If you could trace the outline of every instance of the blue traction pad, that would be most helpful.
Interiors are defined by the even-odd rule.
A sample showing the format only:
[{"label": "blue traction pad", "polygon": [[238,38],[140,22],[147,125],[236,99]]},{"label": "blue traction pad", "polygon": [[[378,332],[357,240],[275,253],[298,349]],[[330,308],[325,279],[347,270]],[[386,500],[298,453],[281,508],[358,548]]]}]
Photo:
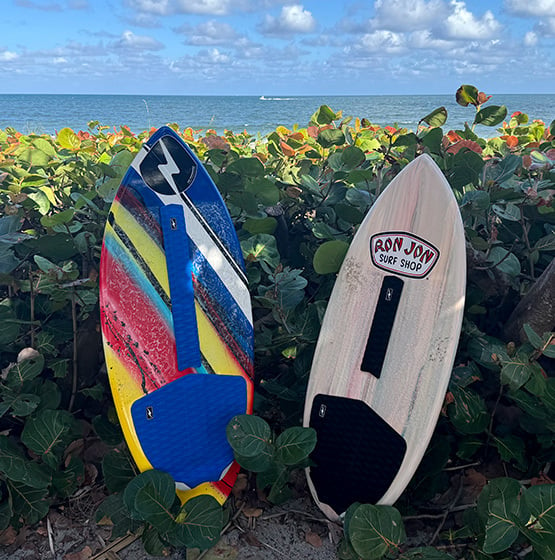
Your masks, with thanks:
[{"label": "blue traction pad", "polygon": [[181,482],[192,488],[203,482],[219,480],[224,470],[233,460],[233,452],[226,438],[226,426],[233,416],[246,413],[247,404],[247,388],[245,379],[234,375],[188,374],[135,401],[130,409],[140,444],[147,458],[154,468],[170,473],[177,482]]},{"label": "blue traction pad", "polygon": [[177,368],[181,371],[191,367],[197,368],[201,367],[201,354],[196,317],[189,238],[187,234],[183,209],[181,205],[172,204],[160,207],[160,213],[166,257],[174,331],[176,343],[177,361]]}]

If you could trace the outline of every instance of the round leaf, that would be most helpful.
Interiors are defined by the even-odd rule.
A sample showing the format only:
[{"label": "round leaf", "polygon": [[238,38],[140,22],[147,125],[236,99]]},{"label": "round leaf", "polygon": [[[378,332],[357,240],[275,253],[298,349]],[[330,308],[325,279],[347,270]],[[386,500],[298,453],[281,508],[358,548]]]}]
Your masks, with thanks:
[{"label": "round leaf", "polygon": [[276,459],[286,465],[295,465],[307,458],[309,454],[313,451],[316,445],[316,431],[312,428],[301,427],[299,426],[286,429],[276,440]]},{"label": "round leaf", "polygon": [[377,560],[398,548],[405,538],[404,526],[399,511],[390,506],[376,506],[369,504],[361,504],[354,512],[349,524],[349,539],[356,553],[366,560]]},{"label": "round leaf", "polygon": [[183,506],[176,520],[177,524],[172,535],[170,535],[170,539],[177,544],[180,543],[188,548],[195,548],[204,549],[209,548],[215,544],[218,540],[223,526],[223,511],[220,505],[212,496],[204,495],[200,495],[186,502]]},{"label": "round leaf", "polygon": [[60,130],[57,137],[57,142],[62,148],[71,150],[75,150],[79,149],[80,145],[80,141],[78,137],[72,129],[67,127]]},{"label": "round leaf", "polygon": [[162,524],[165,522],[166,514],[161,510],[168,510],[174,502],[176,498],[176,492],[175,483],[171,475],[157,470],[153,469],[144,472],[132,479],[126,487],[123,494],[124,502],[128,509],[131,516],[135,519],[143,519],[151,522],[151,516]]},{"label": "round leaf", "polygon": [[267,422],[261,418],[256,416],[243,414],[233,417],[228,424],[226,430],[227,439],[235,452],[244,457],[254,457],[264,452],[271,438],[271,430]]},{"label": "round leaf", "polygon": [[501,106],[489,106],[485,108],[480,110],[476,115],[474,120],[474,124],[481,124],[487,126],[496,126],[503,121],[507,114],[507,107],[503,105]]},{"label": "round leaf", "polygon": [[440,127],[446,122],[448,115],[447,111],[445,107],[439,107],[434,110],[430,113],[421,119],[421,122],[425,122],[427,124],[431,127]]},{"label": "round leaf", "polygon": [[347,242],[340,240],[334,240],[330,241],[327,241],[320,245],[314,255],[313,260],[313,266],[315,271],[319,274],[325,274],[336,273],[340,268],[349,247]]}]

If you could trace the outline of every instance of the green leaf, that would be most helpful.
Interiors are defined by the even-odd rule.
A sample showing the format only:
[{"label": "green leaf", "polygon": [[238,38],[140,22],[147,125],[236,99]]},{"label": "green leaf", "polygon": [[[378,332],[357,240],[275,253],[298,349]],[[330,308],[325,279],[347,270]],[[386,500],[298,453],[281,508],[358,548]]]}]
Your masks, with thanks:
[{"label": "green leaf", "polygon": [[46,215],[41,217],[40,222],[45,227],[53,228],[52,227],[68,223],[73,219],[75,212],[74,210],[70,208],[56,213],[50,216]]},{"label": "green leaf", "polygon": [[344,168],[348,170],[352,170],[359,166],[366,160],[365,153],[359,148],[355,146],[347,146],[341,153],[341,159],[343,163]]},{"label": "green leaf", "polygon": [[251,218],[246,219],[242,226],[244,230],[254,235],[257,234],[273,234],[277,227],[277,220],[273,217],[267,217],[259,219]]},{"label": "green leaf", "polygon": [[328,148],[334,145],[340,146],[344,144],[346,140],[343,131],[340,129],[325,129],[320,131],[318,135],[317,141],[323,148]]},{"label": "green leaf", "polygon": [[50,477],[46,472],[44,468],[36,463],[25,458],[21,450],[5,435],[0,435],[0,471],[5,474],[9,480],[34,488],[46,488],[50,483]]},{"label": "green leaf", "polygon": [[0,531],[3,531],[9,527],[11,519],[13,515],[13,512],[11,504],[9,500],[5,500],[0,503]]},{"label": "green leaf", "polygon": [[313,428],[299,427],[290,427],[277,437],[275,444],[276,448],[276,460],[281,462],[286,465],[295,465],[307,458],[309,454],[313,451],[316,445],[316,432]]},{"label": "green leaf", "polygon": [[334,112],[330,107],[326,105],[322,105],[310,118],[310,122],[321,126],[331,124],[335,120],[339,118],[339,115]]},{"label": "green leaf", "polygon": [[505,203],[501,204],[496,204],[492,205],[492,209],[495,214],[504,219],[510,221],[518,222],[521,218],[521,211],[519,207],[511,203]]},{"label": "green leaf", "polygon": [[515,462],[519,467],[524,468],[526,464],[525,452],[526,450],[524,442],[521,438],[510,434],[503,437],[494,437],[493,439],[502,460],[506,462]]},{"label": "green leaf", "polygon": [[29,418],[26,422],[21,435],[21,441],[30,449],[42,457],[45,462],[53,468],[56,468],[61,460],[61,455],[64,448],[68,441],[68,436],[73,426],[74,421],[73,417],[69,412],[62,410],[52,410],[46,409],[39,413],[36,417]]},{"label": "green leaf", "polygon": [[111,446],[115,446],[119,444],[123,441],[123,434],[119,426],[113,423],[104,415],[98,415],[91,420],[96,433],[104,443]]},{"label": "green leaf", "polygon": [[121,492],[135,476],[136,472],[129,456],[123,452],[116,449],[106,454],[102,461],[102,469],[106,486],[110,492]]},{"label": "green leaf", "polygon": [[489,106],[482,109],[475,114],[474,124],[481,124],[487,126],[496,126],[502,122],[505,118],[507,114],[507,107],[503,105],[501,106]]},{"label": "green leaf", "polygon": [[364,560],[377,560],[389,553],[395,552],[406,537],[403,523],[399,511],[390,506],[377,506],[369,504],[362,504],[357,507],[351,517],[348,529],[348,537],[356,553]]},{"label": "green leaf", "polygon": [[449,417],[454,426],[460,433],[467,434],[475,434],[483,432],[486,428],[488,424],[488,415],[484,399],[471,389],[454,386],[452,389],[454,400],[448,407]]},{"label": "green leaf", "polygon": [[159,531],[155,528],[151,526],[147,526],[141,536],[141,540],[146,553],[152,556],[158,556],[162,557],[167,556],[170,554],[169,546],[162,541]]},{"label": "green leaf", "polygon": [[24,383],[33,379],[39,376],[43,370],[45,361],[43,355],[39,354],[15,364],[8,370],[6,380],[6,385],[13,389],[20,389]]},{"label": "green leaf", "polygon": [[123,501],[123,493],[109,495],[99,506],[95,514],[95,519],[97,523],[103,525],[110,521],[113,526],[111,536],[113,539],[125,536],[127,533],[135,531],[143,523],[131,518],[128,510]]},{"label": "green leaf", "polygon": [[489,506],[489,515],[485,530],[486,531],[483,548],[483,551],[489,554],[494,554],[505,551],[512,545],[519,535],[519,529],[514,519],[519,508],[518,501],[508,501],[504,499],[492,500]]},{"label": "green leaf", "polygon": [[531,514],[534,518],[534,531],[538,532],[543,531],[550,532],[552,535],[555,534],[555,485],[553,484],[531,486],[524,493],[524,500]]},{"label": "green leaf", "polygon": [[535,349],[543,349],[545,344],[542,338],[535,332],[530,324],[527,323],[523,325],[523,329],[529,341]]},{"label": "green leaf", "polygon": [[179,540],[185,547],[192,548],[206,549],[212,546],[219,540],[221,531],[223,527],[223,511],[220,505],[212,496],[204,495],[200,495],[186,502],[182,507],[177,519],[177,523],[175,531],[178,532]]},{"label": "green leaf", "polygon": [[271,444],[266,444],[262,451],[258,454],[254,456],[244,456],[234,451],[234,456],[239,465],[244,469],[254,473],[263,473],[269,470],[274,463],[273,456],[273,448]]},{"label": "green leaf", "polygon": [[521,272],[520,262],[516,256],[503,247],[499,246],[495,246],[491,250],[488,256],[488,261],[499,270],[512,277],[518,276]]},{"label": "green leaf", "polygon": [[37,190],[28,194],[28,198],[32,200],[35,204],[40,214],[44,215],[48,213],[50,209],[51,205],[50,201],[45,193],[41,190]]},{"label": "green leaf", "polygon": [[66,127],[61,129],[58,134],[57,139],[58,144],[64,149],[68,149],[74,151],[79,149],[81,143],[75,132],[71,128]]},{"label": "green leaf", "polygon": [[313,258],[313,266],[315,271],[319,274],[330,274],[338,272],[344,259],[349,247],[347,242],[340,240],[330,240],[332,241],[327,241],[320,245],[316,251]]},{"label": "green leaf", "polygon": [[264,206],[275,206],[279,201],[280,197],[280,193],[274,182],[264,177],[257,177],[246,182],[245,192],[254,197],[258,203]]},{"label": "green leaf", "polygon": [[440,550],[436,550],[435,548],[431,547],[419,547],[408,551],[399,556],[399,560],[454,560],[454,557]]},{"label": "green leaf", "polygon": [[243,414],[232,417],[226,428],[226,434],[228,441],[235,452],[244,457],[254,457],[264,452],[267,445],[271,439],[271,430],[267,422],[258,416]]},{"label": "green leaf", "polygon": [[30,146],[25,149],[19,153],[18,160],[27,164],[34,167],[43,168],[47,167],[50,160],[51,160],[51,156],[34,146]]},{"label": "green leaf", "polygon": [[245,260],[248,262],[255,262],[260,261],[264,262],[273,268],[275,268],[279,265],[280,257],[277,247],[275,238],[271,235],[265,234],[257,234],[241,242],[241,246]]},{"label": "green leaf", "polygon": [[265,173],[265,169],[263,163],[258,158],[254,157],[250,158],[244,157],[233,162],[228,166],[226,171],[230,173],[234,173],[242,177],[263,177]]},{"label": "green leaf", "polygon": [[508,549],[514,542],[518,536],[520,519],[526,517],[526,510],[522,506],[519,494],[521,490],[520,484],[516,480],[508,478],[498,478],[491,481],[482,491],[478,500],[478,512],[482,518],[487,518],[483,551],[488,554],[495,554]]},{"label": "green leaf", "polygon": [[472,190],[466,192],[463,197],[461,204],[462,208],[466,211],[467,210],[475,214],[480,214],[490,207],[490,196],[488,192],[479,190]]},{"label": "green leaf", "polygon": [[460,105],[465,107],[470,104],[477,105],[478,103],[478,90],[475,86],[469,85],[463,85],[459,87],[456,93],[456,102]]},{"label": "green leaf", "polygon": [[14,514],[22,517],[29,525],[33,525],[45,517],[48,513],[50,505],[48,498],[49,494],[49,490],[45,488],[33,488],[17,482],[7,481],[8,489],[11,497]]},{"label": "green leaf", "polygon": [[526,353],[519,352],[508,360],[502,360],[501,378],[501,382],[507,385],[514,390],[518,389],[526,383],[534,372],[541,371],[541,367],[535,362],[530,362],[529,356]]},{"label": "green leaf", "polygon": [[[137,519],[149,520],[148,516],[150,512],[161,523],[165,523],[166,514],[161,512],[160,507],[156,502],[165,506],[170,507],[174,502],[176,498],[176,489],[174,480],[169,474],[153,469],[141,473],[131,480],[127,485],[123,493],[123,500],[132,518]],[[146,489],[145,494],[139,494],[142,489]]]},{"label": "green leaf", "polygon": [[157,478],[156,482],[152,481],[138,488],[135,494],[134,510],[140,518],[145,520],[163,534],[171,531],[175,522],[174,515],[171,510],[172,506],[176,500],[175,489],[175,484],[172,477],[165,473],[158,471],[161,476]]},{"label": "green leaf", "polygon": [[420,122],[424,122],[431,127],[441,127],[447,121],[448,113],[445,107],[440,107],[435,109],[429,114],[422,118]]},{"label": "green leaf", "polygon": [[32,143],[34,147],[42,151],[48,155],[52,158],[54,158],[57,156],[57,152],[50,139],[42,137],[34,139]]},{"label": "green leaf", "polygon": [[433,128],[425,131],[421,138],[423,145],[427,147],[432,153],[437,154],[441,153],[443,136],[443,131],[439,128]]}]

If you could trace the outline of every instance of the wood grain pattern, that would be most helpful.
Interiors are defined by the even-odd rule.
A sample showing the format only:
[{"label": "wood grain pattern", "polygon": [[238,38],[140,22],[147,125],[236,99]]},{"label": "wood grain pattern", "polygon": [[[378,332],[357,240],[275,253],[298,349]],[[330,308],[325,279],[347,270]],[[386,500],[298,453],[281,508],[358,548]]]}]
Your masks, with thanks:
[{"label": "wood grain pattern", "polygon": [[[459,209],[450,187],[440,170],[428,155],[422,155],[407,166],[383,192],[362,223],[345,258],[328,305],[317,346],[306,397],[304,425],[309,426],[312,403],[317,394],[341,396],[364,401],[388,423],[407,442],[407,452],[395,479],[378,503],[393,504],[410,481],[429,443],[444,399],[458,343],[463,312],[466,278],[464,231]],[[373,264],[370,253],[371,237],[385,232],[403,232],[417,236],[439,249],[439,258],[425,278],[413,278],[382,270]],[[383,278],[392,274],[403,278],[404,287],[380,377],[361,371],[361,365]],[[328,505],[320,502],[308,468],[307,473],[311,491],[318,505],[329,518],[336,519],[341,512],[336,512]]]}]

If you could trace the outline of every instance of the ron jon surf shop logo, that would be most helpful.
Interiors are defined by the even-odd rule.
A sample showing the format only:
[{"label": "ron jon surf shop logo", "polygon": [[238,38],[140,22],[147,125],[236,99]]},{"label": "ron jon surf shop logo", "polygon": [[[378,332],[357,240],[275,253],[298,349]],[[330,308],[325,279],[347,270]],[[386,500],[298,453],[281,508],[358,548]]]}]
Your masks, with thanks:
[{"label": "ron jon surf shop logo", "polygon": [[370,251],[373,264],[382,270],[413,278],[423,278],[429,274],[439,258],[439,250],[431,244],[415,235],[403,232],[385,232],[374,235],[370,238]]}]

